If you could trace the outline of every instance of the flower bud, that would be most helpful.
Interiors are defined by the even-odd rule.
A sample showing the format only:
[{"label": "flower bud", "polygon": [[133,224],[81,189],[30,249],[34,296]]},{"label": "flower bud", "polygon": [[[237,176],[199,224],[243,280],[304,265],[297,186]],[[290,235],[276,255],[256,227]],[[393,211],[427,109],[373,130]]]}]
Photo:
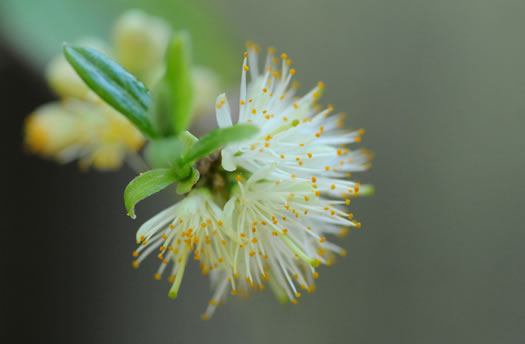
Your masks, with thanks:
[{"label": "flower bud", "polygon": [[39,108],[26,120],[25,127],[25,144],[31,151],[49,157],[53,156],[58,157],[63,150],[69,146],[73,145],[78,139],[79,129],[77,120],[61,103],[50,103]]},{"label": "flower bud", "polygon": [[141,11],[137,10],[130,10],[118,18],[113,31],[113,35],[116,59],[130,72],[147,79],[162,64],[165,52],[169,39],[170,33],[170,29],[168,24],[158,18],[149,16]]}]

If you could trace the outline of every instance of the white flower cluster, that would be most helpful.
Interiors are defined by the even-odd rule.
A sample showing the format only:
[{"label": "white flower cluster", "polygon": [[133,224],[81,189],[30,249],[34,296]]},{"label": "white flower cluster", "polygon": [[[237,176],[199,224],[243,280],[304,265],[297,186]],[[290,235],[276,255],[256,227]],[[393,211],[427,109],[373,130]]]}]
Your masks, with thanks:
[{"label": "white flower cluster", "polygon": [[[141,243],[136,253],[135,267],[149,254],[156,250],[162,263],[155,277],[159,280],[168,263],[174,264],[169,279],[173,284],[169,295],[174,297],[177,293],[188,258],[193,252],[193,259],[198,260],[203,273],[210,274],[215,294],[202,318],[209,318],[219,303],[223,302],[228,295],[246,294],[255,289],[263,290],[267,284],[281,301],[296,303],[302,291],[312,292],[315,288],[314,279],[318,278],[317,266],[333,264],[336,255],[346,255],[346,250],[327,240],[328,235],[344,236],[350,227],[361,227],[346,210],[351,198],[366,190],[360,184],[349,180],[352,172],[367,170],[370,154],[363,150],[351,150],[347,145],[360,142],[363,130],[347,131],[343,129],[343,119],[341,114],[332,115],[333,107],[323,109],[316,102],[325,88],[321,82],[303,97],[295,98],[296,86],[291,82],[296,69],[290,68],[291,61],[285,53],[276,59],[273,48],[269,50],[263,71],[258,71],[257,46],[249,44],[243,63],[238,117],[238,123],[251,123],[259,127],[259,133],[248,140],[230,144],[223,148],[217,173],[221,182],[213,183],[213,187],[197,186],[185,199],[146,222],[138,231],[137,240]],[[232,110],[225,95],[221,94],[216,101],[216,114],[219,127],[232,126]],[[249,71],[252,82],[246,81]]]}]

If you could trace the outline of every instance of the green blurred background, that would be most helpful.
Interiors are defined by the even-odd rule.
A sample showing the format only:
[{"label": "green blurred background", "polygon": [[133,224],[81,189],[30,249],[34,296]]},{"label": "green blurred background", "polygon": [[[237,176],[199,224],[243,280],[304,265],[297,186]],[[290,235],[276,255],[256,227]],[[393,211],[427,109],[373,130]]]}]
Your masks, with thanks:
[{"label": "green blurred background", "polygon": [[[21,73],[10,72],[0,56],[2,94],[9,110],[3,110],[3,129],[10,132],[3,172],[16,181],[7,186],[5,241],[25,244],[3,249],[3,322],[6,335],[15,335],[18,341],[69,343],[317,343],[519,343],[525,342],[524,210],[525,140],[525,1],[447,0],[443,1],[359,0],[174,1],[74,0],[1,0],[0,5],[0,35]],[[168,284],[153,280],[154,260],[135,271],[130,265],[136,227],[167,202],[160,199],[143,202],[137,222],[126,218],[122,203],[122,190],[134,173],[128,171],[106,174],[79,172],[74,165],[63,167],[21,153],[21,125],[25,114],[51,97],[39,74],[49,58],[59,52],[61,42],[88,35],[107,37],[112,20],[125,8],[137,7],[168,19],[175,28],[188,28],[194,37],[195,59],[220,71],[227,80],[238,81],[244,41],[250,38],[263,46],[274,45],[292,57],[303,92],[320,79],[328,86],[322,101],[348,113],[347,125],[368,130],[362,144],[376,153],[372,170],[358,176],[362,182],[375,184],[376,195],[353,202],[353,210],[364,225],[343,240],[350,254],[333,267],[321,269],[317,292],[303,297],[297,306],[280,306],[270,293],[260,293],[245,301],[232,299],[207,322],[199,318],[209,299],[208,281],[194,265],[186,275],[178,300],[167,299]],[[7,123],[6,116],[17,119]]]}]

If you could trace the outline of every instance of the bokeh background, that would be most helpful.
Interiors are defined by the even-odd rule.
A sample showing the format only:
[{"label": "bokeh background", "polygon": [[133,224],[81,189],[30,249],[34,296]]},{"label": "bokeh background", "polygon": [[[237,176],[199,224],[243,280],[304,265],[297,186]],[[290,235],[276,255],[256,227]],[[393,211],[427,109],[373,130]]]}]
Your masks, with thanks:
[{"label": "bokeh background", "polygon": [[[525,138],[525,1],[446,0],[442,1],[378,0],[155,1],[93,0],[1,0],[0,5],[0,71],[2,215],[0,336],[13,342],[88,343],[472,343],[522,343],[525,339],[525,211]],[[187,28],[194,37],[195,59],[220,71],[226,80],[236,81],[245,39],[252,39],[264,46],[272,44],[292,57],[303,92],[320,79],[328,86],[322,101],[348,113],[348,126],[367,129],[362,143],[376,153],[372,170],[357,177],[376,186],[376,195],[353,202],[354,211],[363,224],[363,229],[352,231],[343,244],[350,253],[333,267],[321,269],[317,292],[303,297],[297,306],[280,306],[270,293],[258,293],[248,300],[231,299],[209,322],[199,320],[209,298],[208,280],[193,266],[189,267],[178,300],[167,299],[168,284],[153,280],[154,262],[145,263],[138,271],[131,268],[135,229],[169,200],[166,195],[141,203],[136,222],[125,216],[121,192],[135,173],[126,169],[116,173],[80,172],[74,163],[63,167],[24,153],[22,142],[23,118],[42,103],[55,99],[41,75],[46,62],[61,50],[61,42],[89,35],[107,38],[113,18],[131,6],[168,19],[175,28]]]}]

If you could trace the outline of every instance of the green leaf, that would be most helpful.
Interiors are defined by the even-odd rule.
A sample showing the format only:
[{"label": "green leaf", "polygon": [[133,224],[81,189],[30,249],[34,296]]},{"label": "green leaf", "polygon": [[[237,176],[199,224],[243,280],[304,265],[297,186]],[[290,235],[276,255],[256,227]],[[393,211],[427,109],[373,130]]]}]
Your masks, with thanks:
[{"label": "green leaf", "polygon": [[183,154],[189,151],[193,144],[199,140],[197,138],[187,131],[183,131],[179,136],[154,140],[149,143],[145,150],[145,157],[153,168],[166,168],[177,167]]},{"label": "green leaf", "polygon": [[173,36],[167,50],[166,61],[166,70],[165,79],[171,91],[171,115],[173,126],[174,134],[178,134],[187,129],[191,121],[193,113],[194,95],[192,76],[191,42],[189,35],[185,32],[180,32]]},{"label": "green leaf", "polygon": [[184,180],[179,181],[177,185],[176,192],[179,194],[184,194],[190,191],[197,182],[199,179],[200,175],[198,171],[194,168],[192,168],[192,171],[190,176]]},{"label": "green leaf", "polygon": [[174,127],[172,117],[171,115],[173,106],[173,102],[171,90],[166,80],[162,79],[155,86],[152,91],[152,97],[153,101],[150,110],[150,117],[152,121],[152,124],[157,133],[162,137],[172,137],[174,134]]},{"label": "green leaf", "polygon": [[183,143],[181,142],[179,137],[171,137],[152,141],[146,146],[144,154],[149,164],[154,168],[172,168],[180,159],[182,153],[183,147]]},{"label": "green leaf", "polygon": [[225,128],[219,128],[212,131],[200,139],[182,159],[182,165],[191,164],[198,159],[206,156],[230,142],[242,141],[251,137],[257,133],[259,129],[255,126],[250,124],[238,124],[233,126]]},{"label": "green leaf", "polygon": [[94,49],[68,45],[64,45],[64,52],[65,57],[81,78],[91,89],[107,103],[126,117],[146,136],[150,138],[156,138],[157,134],[148,118],[148,114],[151,103],[151,97],[149,92],[145,86],[121,66]]},{"label": "green leaf", "polygon": [[124,192],[124,196],[125,204],[128,214],[131,218],[135,218],[134,208],[137,203],[147,197],[155,193],[160,191],[178,180],[180,178],[173,169],[156,169],[141,174],[132,180],[127,186]]}]

